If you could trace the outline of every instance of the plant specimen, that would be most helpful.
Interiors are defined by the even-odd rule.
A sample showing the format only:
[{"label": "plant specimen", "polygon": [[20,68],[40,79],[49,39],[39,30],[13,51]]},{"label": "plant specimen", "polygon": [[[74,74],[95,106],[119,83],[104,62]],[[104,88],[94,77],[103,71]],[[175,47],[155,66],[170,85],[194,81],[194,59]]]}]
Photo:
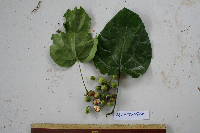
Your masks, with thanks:
[{"label": "plant specimen", "polygon": [[[55,63],[62,67],[70,67],[74,65],[76,61],[83,63],[85,63],[91,60],[95,55],[97,48],[97,46],[98,40],[96,36],[93,40],[91,32],[89,34],[89,29],[91,22],[90,23],[91,18],[89,16],[81,6],[78,10],[76,6],[73,11],[69,10],[64,14],[65,19],[66,17],[66,21],[63,25],[65,29],[65,34],[64,32],[60,32],[60,34],[53,34],[51,39],[53,40],[53,44],[50,47],[50,54]],[[85,86],[86,92],[87,95],[87,90]],[[81,75],[81,76],[83,80],[82,73]],[[80,65],[79,63],[79,67],[80,69]],[[80,71],[81,73],[81,68]]]},{"label": "plant specimen", "polygon": [[[101,106],[107,105],[114,108],[111,113],[106,114],[106,116],[112,114],[114,110],[116,104],[117,94],[111,94],[110,90],[115,88],[118,94],[118,87],[119,89],[120,74],[128,74],[133,78],[137,78],[141,75],[145,73],[149,66],[151,61],[152,55],[152,50],[150,41],[144,25],[139,15],[126,8],[124,8],[117,13],[106,25],[99,35],[93,39],[91,33],[89,33],[90,19],[88,15],[81,6],[79,10],[75,7],[73,11],[69,10],[64,14],[66,21],[63,25],[66,33],[62,32],[59,34],[53,34],[52,36],[53,44],[50,48],[50,54],[52,58],[59,66],[64,67],[69,67],[73,65],[76,61],[84,63],[89,61],[89,60],[93,59],[95,67],[99,70],[101,74],[105,75],[106,73],[109,75],[113,75],[113,80],[118,80],[118,82],[105,81],[103,77],[97,78],[100,85],[95,87],[95,92],[92,90],[88,91],[85,86],[86,92],[84,100],[89,103],[92,99],[91,97],[94,97],[93,103],[94,105],[94,109],[97,113],[101,110]],[[85,113],[88,114],[89,112],[89,106],[85,108]],[[90,79],[94,80],[96,79],[93,75]],[[82,73],[81,75],[83,80]],[[80,63],[79,66],[80,69]]]},{"label": "plant specimen", "polygon": [[[152,50],[150,41],[144,25],[139,15],[133,12],[126,8],[124,8],[118,12],[106,25],[99,35],[98,40],[97,51],[93,60],[96,68],[100,70],[100,73],[105,75],[106,73],[109,75],[113,75],[113,79],[117,79],[118,74],[118,85],[115,81],[108,86],[111,88],[117,88],[119,86],[120,74],[128,74],[133,78],[137,78],[141,75],[145,73],[149,66],[151,61],[152,55]],[[111,113],[106,114],[106,116],[113,113],[115,108],[116,100],[111,100],[110,102],[106,102],[108,106],[114,106]],[[117,92],[118,94],[118,89]]]}]

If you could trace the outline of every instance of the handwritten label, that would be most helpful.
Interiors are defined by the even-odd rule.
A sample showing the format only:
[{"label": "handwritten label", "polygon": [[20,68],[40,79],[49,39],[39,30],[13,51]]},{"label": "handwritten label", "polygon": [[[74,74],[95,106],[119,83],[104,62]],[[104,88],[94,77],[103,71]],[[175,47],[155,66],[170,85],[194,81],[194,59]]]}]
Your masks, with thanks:
[{"label": "handwritten label", "polygon": [[114,120],[149,120],[149,111],[115,111],[114,114]]}]

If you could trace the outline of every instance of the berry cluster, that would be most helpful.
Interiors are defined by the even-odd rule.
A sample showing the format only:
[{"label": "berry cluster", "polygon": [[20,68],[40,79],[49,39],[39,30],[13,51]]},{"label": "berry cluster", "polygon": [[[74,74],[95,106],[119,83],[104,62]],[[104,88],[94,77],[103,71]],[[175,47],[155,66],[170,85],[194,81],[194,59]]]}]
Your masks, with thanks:
[{"label": "berry cluster", "polygon": [[[101,86],[96,86],[95,89],[97,91],[90,90],[87,94],[84,99],[86,102],[90,102],[92,98],[90,97],[94,97],[93,103],[94,105],[94,109],[97,113],[98,112],[101,110],[101,106],[105,105],[106,104],[111,107],[115,105],[115,102],[117,98],[117,94],[111,94],[110,91],[111,89],[119,87],[118,86],[118,84],[116,82],[106,81],[105,80],[103,77],[100,77],[98,80],[98,81],[100,85]],[[86,107],[85,112],[87,115],[89,112],[89,107],[90,106]],[[90,80],[94,80],[97,79],[93,76],[91,76]],[[113,75],[113,79],[115,80],[117,79],[117,75]]]}]

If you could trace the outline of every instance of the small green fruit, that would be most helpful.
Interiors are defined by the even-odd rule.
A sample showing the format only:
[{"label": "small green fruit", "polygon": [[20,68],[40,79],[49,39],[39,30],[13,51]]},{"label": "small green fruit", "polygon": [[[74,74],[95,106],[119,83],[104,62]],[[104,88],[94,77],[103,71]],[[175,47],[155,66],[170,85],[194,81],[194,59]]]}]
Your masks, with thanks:
[{"label": "small green fruit", "polygon": [[89,96],[87,96],[83,99],[87,102],[90,102],[91,101],[91,97]]},{"label": "small green fruit", "polygon": [[95,89],[96,90],[100,90],[102,88],[100,86],[96,86]]},{"label": "small green fruit", "polygon": [[91,80],[95,80],[96,78],[93,76],[90,77]]},{"label": "small green fruit", "polygon": [[103,85],[102,84],[101,89],[103,92],[107,91],[107,86],[106,85]]},{"label": "small green fruit", "polygon": [[89,112],[89,111],[88,107],[86,107],[85,112],[87,115]]},{"label": "small green fruit", "polygon": [[108,81],[106,81],[106,85],[109,85],[111,83]]},{"label": "small green fruit", "polygon": [[110,98],[110,94],[106,94],[106,99],[109,99]]},{"label": "small green fruit", "polygon": [[96,91],[94,95],[94,98],[99,98],[100,95],[99,92]]},{"label": "small green fruit", "polygon": [[112,101],[110,102],[108,102],[107,105],[111,107],[112,106],[114,106],[114,102]]},{"label": "small green fruit", "polygon": [[116,80],[117,79],[117,75],[113,75],[113,79]]},{"label": "small green fruit", "polygon": [[112,82],[111,84],[111,88],[117,88],[118,84],[116,82]]},{"label": "small green fruit", "polygon": [[99,84],[101,84],[101,85],[105,83],[105,79],[102,77],[101,76],[98,80]]},{"label": "small green fruit", "polygon": [[104,99],[105,95],[104,93],[101,93],[101,98]]},{"label": "small green fruit", "polygon": [[94,95],[94,91],[90,90],[88,93],[89,96],[93,96]]},{"label": "small green fruit", "polygon": [[101,102],[101,105],[105,105],[105,101],[103,99]]}]

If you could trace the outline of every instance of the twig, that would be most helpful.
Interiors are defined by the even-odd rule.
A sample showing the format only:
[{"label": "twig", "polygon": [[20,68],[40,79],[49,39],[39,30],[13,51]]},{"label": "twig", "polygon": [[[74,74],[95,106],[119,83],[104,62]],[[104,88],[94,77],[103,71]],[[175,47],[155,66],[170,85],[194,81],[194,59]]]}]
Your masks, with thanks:
[{"label": "twig", "polygon": [[40,6],[40,3],[43,1],[39,1],[37,7],[34,9],[33,10],[31,13],[37,10]]}]

